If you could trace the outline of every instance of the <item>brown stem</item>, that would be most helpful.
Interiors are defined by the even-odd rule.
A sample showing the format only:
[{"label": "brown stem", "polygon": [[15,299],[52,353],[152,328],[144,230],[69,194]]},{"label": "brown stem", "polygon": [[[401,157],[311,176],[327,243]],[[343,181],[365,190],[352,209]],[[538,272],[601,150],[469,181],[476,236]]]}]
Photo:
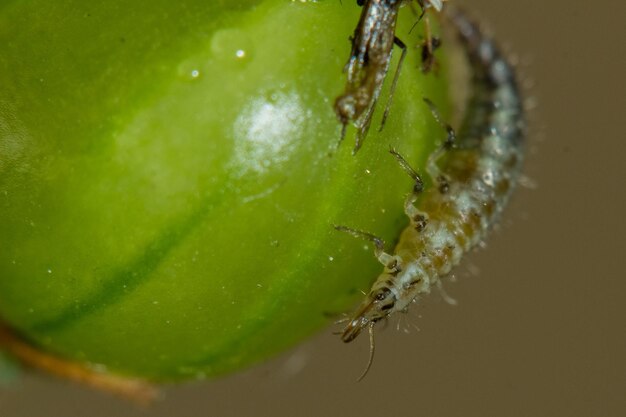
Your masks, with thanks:
[{"label": "brown stem", "polygon": [[84,384],[96,389],[114,394],[125,398],[142,405],[148,405],[158,397],[159,393],[158,389],[146,381],[103,372],[93,368],[88,365],[70,361],[46,352],[37,349],[29,344],[16,333],[0,322],[0,350],[4,350],[17,359],[25,365],[77,383]]}]

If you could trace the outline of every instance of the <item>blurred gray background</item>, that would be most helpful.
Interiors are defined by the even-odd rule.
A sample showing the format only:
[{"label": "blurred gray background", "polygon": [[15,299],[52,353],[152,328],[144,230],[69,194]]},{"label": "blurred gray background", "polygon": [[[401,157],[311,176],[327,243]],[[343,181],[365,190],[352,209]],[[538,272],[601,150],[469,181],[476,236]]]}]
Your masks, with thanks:
[{"label": "blurred gray background", "polygon": [[531,113],[532,132],[525,172],[532,186],[519,188],[499,228],[488,241],[488,248],[472,254],[456,272],[457,281],[445,287],[460,302],[456,308],[445,303],[435,292],[420,308],[413,308],[408,321],[420,328],[408,334],[396,331],[395,320],[378,337],[376,360],[367,378],[359,383],[354,382],[366,363],[368,348],[366,338],[344,346],[330,329],[272,361],[226,379],[166,389],[166,398],[149,409],[140,409],[121,400],[40,375],[29,375],[10,387],[0,387],[0,417],[113,416],[415,416],[425,417],[522,416],[618,417],[626,415],[626,308],[622,299],[626,293],[626,278],[624,256],[626,181],[625,100],[625,3],[592,2],[580,0],[560,0],[527,2],[512,0],[453,0],[468,7],[490,27],[508,50],[517,52],[524,81],[532,85],[526,93],[539,104]]}]

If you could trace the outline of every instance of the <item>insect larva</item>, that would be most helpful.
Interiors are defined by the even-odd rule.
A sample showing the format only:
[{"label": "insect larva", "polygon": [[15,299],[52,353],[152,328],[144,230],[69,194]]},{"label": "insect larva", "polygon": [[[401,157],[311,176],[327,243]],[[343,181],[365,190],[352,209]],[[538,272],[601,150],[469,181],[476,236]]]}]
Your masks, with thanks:
[{"label": "insect larva", "polygon": [[[342,125],[341,140],[345,135],[347,124],[352,121],[357,129],[354,153],[358,151],[368,131],[380,92],[388,70],[394,44],[401,48],[402,52],[394,76],[390,90],[389,97],[381,123],[382,128],[388,115],[396,85],[407,50],[406,45],[394,34],[400,6],[404,3],[403,0],[357,0],[357,4],[363,7],[360,18],[352,39],[352,48],[348,62],[345,68],[348,79],[344,93],[337,98],[334,105],[337,116]],[[441,12],[443,0],[417,0],[423,11],[422,17],[429,7]],[[431,60],[433,50],[435,46],[428,30],[426,36],[426,46],[423,53],[423,60]]]},{"label": "insect larva", "polygon": [[[463,124],[456,136],[454,130],[442,121],[433,104],[426,100],[438,122],[447,129],[448,137],[438,152],[434,152],[429,159],[427,170],[437,187],[424,188],[422,179],[396,151],[390,150],[402,167],[415,181],[414,189],[405,201],[405,211],[411,223],[403,232],[393,254],[385,253],[383,240],[373,235],[344,227],[335,228],[374,242],[376,258],[384,265],[384,269],[341,333],[343,342],[352,342],[364,328],[369,328],[371,338],[374,324],[396,312],[406,311],[410,303],[426,293],[461,260],[462,255],[483,240],[506,204],[520,171],[523,154],[522,148],[525,124],[521,100],[513,69],[491,39],[483,35],[478,27],[459,11],[450,11],[446,16],[457,32],[472,71],[471,96]],[[439,165],[440,156],[445,156]]]}]

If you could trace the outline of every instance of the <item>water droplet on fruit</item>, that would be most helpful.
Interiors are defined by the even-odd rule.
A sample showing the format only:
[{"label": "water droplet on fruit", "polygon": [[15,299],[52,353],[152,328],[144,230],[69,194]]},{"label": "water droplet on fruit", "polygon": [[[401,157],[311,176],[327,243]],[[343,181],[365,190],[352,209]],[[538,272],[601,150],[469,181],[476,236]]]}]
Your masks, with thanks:
[{"label": "water droplet on fruit", "polygon": [[179,77],[186,81],[194,81],[200,79],[202,75],[202,72],[198,63],[197,60],[193,60],[189,61],[186,61],[180,64],[177,69]]},{"label": "water droplet on fruit", "polygon": [[251,60],[252,41],[244,31],[233,29],[226,29],[216,32],[214,35],[211,42],[211,50],[215,57],[216,58],[221,61],[228,61],[238,63],[247,63]]}]

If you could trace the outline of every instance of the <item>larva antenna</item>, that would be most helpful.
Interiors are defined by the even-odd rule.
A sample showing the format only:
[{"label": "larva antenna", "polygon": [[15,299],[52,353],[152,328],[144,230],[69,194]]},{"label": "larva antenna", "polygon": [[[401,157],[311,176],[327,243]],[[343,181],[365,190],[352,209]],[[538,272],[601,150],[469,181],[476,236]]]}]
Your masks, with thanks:
[{"label": "larva antenna", "polygon": [[373,330],[375,322],[370,322],[369,327],[370,352],[370,353],[367,365],[365,369],[362,374],[361,374],[357,380],[357,382],[359,382],[366,376],[370,369],[373,362],[374,355],[375,351],[375,345],[374,332]]}]

